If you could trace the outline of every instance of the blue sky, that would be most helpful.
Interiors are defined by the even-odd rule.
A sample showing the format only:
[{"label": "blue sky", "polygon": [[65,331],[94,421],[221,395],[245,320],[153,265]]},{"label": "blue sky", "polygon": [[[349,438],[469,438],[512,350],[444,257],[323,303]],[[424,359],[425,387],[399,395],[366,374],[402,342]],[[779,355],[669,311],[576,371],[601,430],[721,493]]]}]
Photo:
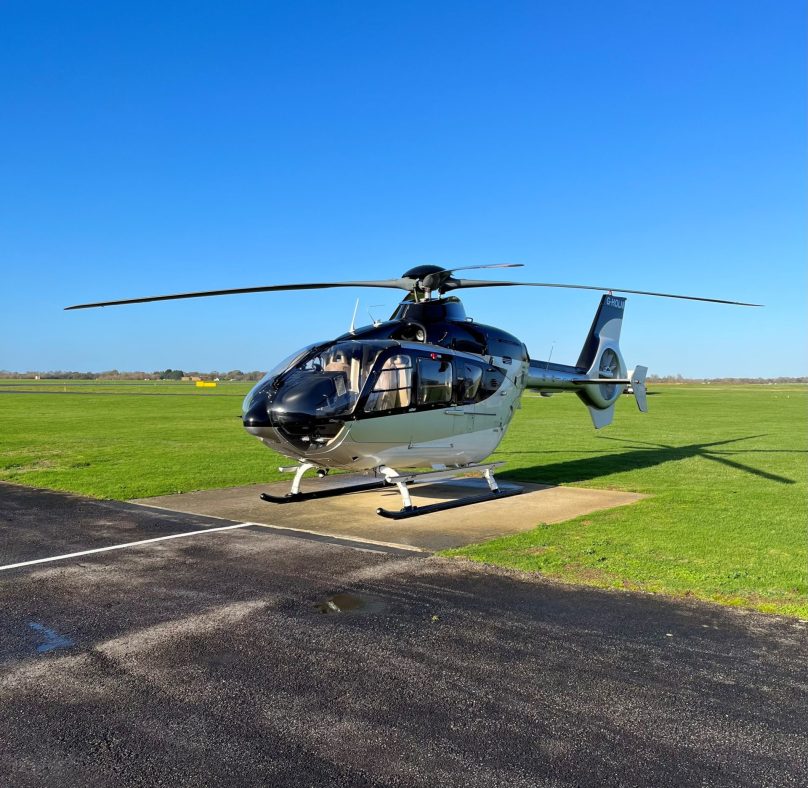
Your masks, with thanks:
[{"label": "blue sky", "polygon": [[[267,369],[293,348],[346,331],[356,296],[378,316],[394,309],[397,291],[349,290],[255,295],[64,313],[61,307],[78,302],[193,290],[305,281],[394,277],[417,264],[525,263],[513,278],[647,289],[759,301],[768,307],[757,310],[630,297],[621,342],[628,364],[645,363],[653,372],[692,375],[806,375],[805,4],[734,0],[658,2],[433,2],[82,3],[4,2],[0,8],[0,369]],[[470,316],[517,333],[535,357],[574,362],[598,300],[597,294],[528,288],[470,291],[463,298]]]}]

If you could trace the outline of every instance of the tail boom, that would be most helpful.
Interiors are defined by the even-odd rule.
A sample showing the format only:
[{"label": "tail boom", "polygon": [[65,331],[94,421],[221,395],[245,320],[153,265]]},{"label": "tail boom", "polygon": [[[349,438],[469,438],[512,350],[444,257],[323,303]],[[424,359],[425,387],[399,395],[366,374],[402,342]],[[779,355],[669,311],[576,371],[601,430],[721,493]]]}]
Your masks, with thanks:
[{"label": "tail boom", "polygon": [[645,381],[647,367],[639,366],[628,373],[619,346],[619,342],[625,299],[615,297],[610,294],[603,297],[576,365],[570,366],[537,361],[531,361],[528,369],[526,386],[548,396],[555,391],[574,391],[588,408],[595,427],[599,429],[611,423],[614,412],[614,404],[626,387],[630,387],[640,411],[647,412]]}]

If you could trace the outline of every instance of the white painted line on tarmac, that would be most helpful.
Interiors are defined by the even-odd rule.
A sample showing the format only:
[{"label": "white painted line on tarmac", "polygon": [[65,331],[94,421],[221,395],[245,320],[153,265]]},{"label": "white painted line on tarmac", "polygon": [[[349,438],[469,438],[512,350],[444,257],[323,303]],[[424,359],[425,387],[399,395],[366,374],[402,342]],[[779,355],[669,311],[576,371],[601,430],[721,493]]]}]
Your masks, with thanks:
[{"label": "white painted line on tarmac", "polygon": [[[168,512],[174,514],[179,514],[188,515],[196,517],[203,517],[211,519],[215,519],[232,522],[233,518],[210,514],[202,514],[198,512],[185,511],[148,503],[144,503],[135,499],[124,502],[134,506],[143,507]],[[254,525],[257,523],[245,523]]]},{"label": "white painted line on tarmac", "polygon": [[152,543],[221,531],[233,530],[253,526],[258,524],[248,522],[231,525],[211,528],[157,537],[109,546],[70,553],[0,566],[1,571],[63,560],[104,552],[129,548]]},{"label": "white painted line on tarmac", "polygon": [[[372,545],[418,553],[430,553],[425,549],[411,545],[377,540],[361,537],[310,530],[294,526],[256,522],[246,524],[275,530],[295,532],[321,537],[327,540],[337,540]],[[229,520],[229,518],[206,513],[185,511],[174,509],[168,507],[129,500],[130,504],[178,514],[184,514],[222,520]]]},{"label": "white painted line on tarmac", "polygon": [[388,542],[353,536],[331,533],[322,532],[284,525],[279,525],[255,522],[250,524],[252,525],[281,531],[296,532],[303,533],[324,538],[328,540],[337,540],[397,549],[402,550],[419,553],[429,552],[422,548],[404,544]]}]

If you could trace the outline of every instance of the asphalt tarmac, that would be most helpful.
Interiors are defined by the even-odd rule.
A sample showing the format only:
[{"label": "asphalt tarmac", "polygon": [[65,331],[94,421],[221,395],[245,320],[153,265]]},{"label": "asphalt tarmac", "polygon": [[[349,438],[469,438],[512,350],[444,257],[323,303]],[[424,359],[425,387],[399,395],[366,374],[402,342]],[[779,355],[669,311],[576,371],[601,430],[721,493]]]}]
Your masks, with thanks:
[{"label": "asphalt tarmac", "polygon": [[[294,535],[275,529],[0,484],[0,786],[254,786],[808,786],[808,625],[799,621],[650,596],[585,589],[384,547]],[[39,559],[153,539],[137,545],[34,564]]]}]

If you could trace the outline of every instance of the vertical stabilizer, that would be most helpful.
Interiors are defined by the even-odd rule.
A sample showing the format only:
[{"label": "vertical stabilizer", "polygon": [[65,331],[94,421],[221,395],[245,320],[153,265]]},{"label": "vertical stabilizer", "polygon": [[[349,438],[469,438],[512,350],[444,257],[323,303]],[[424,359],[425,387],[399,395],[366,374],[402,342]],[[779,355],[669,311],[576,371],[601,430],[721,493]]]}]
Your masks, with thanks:
[{"label": "vertical stabilizer", "polygon": [[647,394],[646,385],[647,367],[638,365],[629,375],[631,392],[634,396],[639,410],[642,412],[647,412]]},{"label": "vertical stabilizer", "polygon": [[626,299],[607,294],[603,296],[582,349],[576,366],[581,369],[590,370],[593,366],[602,343],[609,343],[616,347],[619,345],[619,341]]},{"label": "vertical stabilizer", "polygon": [[613,420],[615,408],[614,402],[607,409],[600,409],[587,404],[587,407],[595,429],[601,429],[611,424]]}]

